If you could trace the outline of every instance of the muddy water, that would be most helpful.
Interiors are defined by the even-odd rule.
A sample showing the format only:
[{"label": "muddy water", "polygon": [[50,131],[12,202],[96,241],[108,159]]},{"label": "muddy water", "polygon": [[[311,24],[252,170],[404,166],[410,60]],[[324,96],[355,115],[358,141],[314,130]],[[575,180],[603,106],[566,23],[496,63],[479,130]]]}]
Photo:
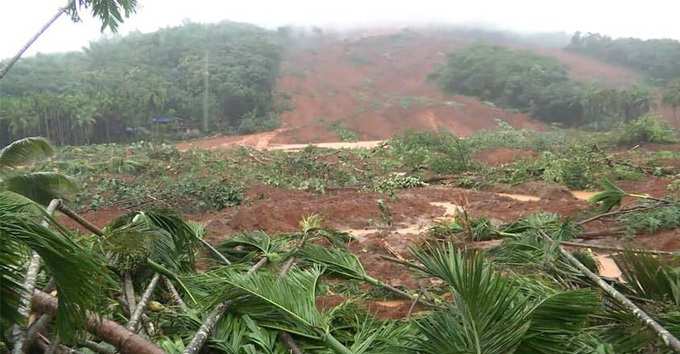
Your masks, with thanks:
[{"label": "muddy water", "polygon": [[539,197],[527,195],[516,194],[500,193],[496,193],[497,195],[506,197],[519,201],[529,202],[534,201],[539,201],[542,199]]},{"label": "muddy water", "polygon": [[[529,202],[536,201],[540,201],[541,199],[540,197],[528,195],[518,194],[500,193],[496,193],[497,195],[507,197],[519,201]],[[593,196],[599,192],[583,191],[570,191],[573,197],[579,200],[587,201]]]},{"label": "muddy water", "polygon": [[596,255],[595,257],[599,264],[599,272],[601,276],[613,278],[617,279],[621,277],[622,273],[618,266],[616,264],[614,260],[608,255]]},{"label": "muddy water", "polygon": [[377,147],[384,143],[384,140],[377,140],[373,141],[345,142],[320,143],[314,144],[271,144],[264,149],[271,150],[281,150],[292,151],[301,150],[310,145],[321,148],[336,149],[345,149],[368,148],[372,148]]}]

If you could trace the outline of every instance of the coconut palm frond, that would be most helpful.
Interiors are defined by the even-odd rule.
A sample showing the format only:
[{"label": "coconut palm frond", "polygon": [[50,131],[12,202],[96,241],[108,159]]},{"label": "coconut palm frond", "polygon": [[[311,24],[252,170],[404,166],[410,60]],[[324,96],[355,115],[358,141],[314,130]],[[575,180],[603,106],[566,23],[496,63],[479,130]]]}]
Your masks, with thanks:
[{"label": "coconut palm frond", "polygon": [[573,353],[576,348],[586,346],[579,342],[577,336],[585,327],[589,316],[598,311],[601,305],[601,300],[595,292],[589,289],[581,289],[570,291],[558,291],[542,299],[534,308],[530,316],[531,324],[516,353],[534,353],[538,354],[559,353]]},{"label": "coconut palm frond", "polygon": [[207,230],[204,224],[198,222],[192,221],[186,221],[187,226],[191,229],[191,231],[197,238],[202,239],[207,234]]},{"label": "coconut palm frond", "polygon": [[[145,266],[153,251],[158,251],[167,247],[167,242],[160,241],[169,239],[165,232],[144,222],[132,222],[128,224],[118,224],[107,226],[104,230],[105,234],[101,241],[101,246],[109,261],[120,273],[134,271],[140,267]],[[170,257],[170,261],[174,264],[173,252],[167,255]],[[158,241],[159,245],[154,244]]]},{"label": "coconut palm frond", "polygon": [[457,299],[447,310],[438,311],[424,319],[415,321],[421,335],[415,339],[415,346],[418,352],[435,354],[442,353],[483,353],[502,354],[514,352],[529,328],[529,323],[525,307],[510,305],[506,299],[499,299],[498,303],[486,302],[487,308],[479,308],[462,300]]},{"label": "coconut palm frond", "polygon": [[179,354],[183,353],[185,349],[185,345],[180,337],[174,337],[170,338],[168,337],[164,337],[157,341],[158,346],[162,348],[165,353],[170,354]]},{"label": "coconut palm frond", "polygon": [[629,291],[637,297],[649,300],[665,302],[670,302],[676,305],[680,305],[680,274],[670,267],[662,263],[658,258],[648,254],[637,253],[633,249],[613,257],[617,265],[621,270],[623,276],[626,281],[624,285]]},{"label": "coconut palm frond", "polygon": [[332,273],[345,277],[353,279],[365,279],[367,276],[366,272],[361,263],[355,255],[349,252],[335,248],[326,248],[318,245],[308,244],[300,250],[299,256],[313,264],[320,264],[326,266],[326,271]]},{"label": "coconut palm frond", "polygon": [[247,315],[243,315],[242,319],[249,330],[247,336],[253,347],[252,353],[279,354],[284,354],[289,352],[278,339],[278,333],[260,326]]},{"label": "coconut palm frond", "polygon": [[0,213],[14,213],[21,214],[27,217],[35,217],[37,221],[41,218],[49,216],[42,207],[32,200],[20,194],[9,191],[0,191]]},{"label": "coconut palm frond", "polygon": [[[513,239],[506,239],[502,244],[490,251],[490,255],[495,263],[524,272],[528,271],[533,272],[537,272],[549,279],[555,284],[568,287],[583,285],[588,284],[579,270],[577,269],[563,257],[559,251],[559,244],[554,242],[548,242],[541,236],[533,234],[524,234],[521,238]],[[589,269],[597,271],[597,265],[594,259],[590,255],[583,253],[578,253],[579,259],[589,265]]]},{"label": "coconut palm frond", "polygon": [[114,264],[121,270],[132,270],[139,266],[146,264],[147,259],[157,262],[172,270],[190,270],[193,266],[196,246],[199,239],[195,229],[185,222],[172,211],[160,210],[151,210],[131,213],[122,216],[111,222],[105,229],[106,235],[103,239],[105,243],[104,248],[110,254]]},{"label": "coconut palm frond", "polygon": [[[41,225],[32,218],[19,213],[0,212],[0,254],[0,260],[5,261],[11,257],[20,255],[30,249],[38,253],[44,262],[47,269],[54,279],[59,295],[59,308],[57,316],[57,324],[60,335],[64,338],[70,338],[78,328],[82,328],[86,320],[86,312],[99,310],[100,300],[106,297],[105,292],[113,286],[113,280],[105,265],[104,260],[74,243],[69,236],[59,230],[53,231]],[[16,280],[24,276],[14,273],[19,271],[14,263],[2,264],[3,270],[9,271],[3,274],[1,308],[11,310],[15,304],[15,300],[22,290],[16,287]]]},{"label": "coconut palm frond", "polygon": [[525,234],[542,232],[549,235],[554,239],[559,240],[571,240],[582,232],[580,227],[570,220],[563,221],[558,214],[550,213],[536,213],[521,219],[503,228],[502,233],[505,236],[520,237]]},{"label": "coconut palm frond", "polygon": [[231,354],[241,354],[248,344],[249,345],[247,336],[249,329],[240,316],[230,313],[221,318],[216,325],[209,342],[209,346],[218,350],[221,352]]},{"label": "coconut palm frond", "polygon": [[50,157],[54,155],[54,150],[50,143],[46,139],[39,137],[29,137],[17,140],[0,150],[0,168],[11,168],[27,164]]},{"label": "coconut palm frond", "polygon": [[[657,335],[644,324],[632,313],[615,302],[606,302],[605,311],[596,317],[598,324],[593,329],[604,342],[610,344],[614,349],[614,353],[671,353],[659,340]],[[680,334],[678,326],[680,323],[680,317],[677,312],[672,312],[667,314],[662,313],[654,315],[656,320],[667,329],[676,336]]]},{"label": "coconut palm frond", "polygon": [[30,199],[44,205],[48,204],[53,199],[68,199],[78,192],[78,187],[75,181],[69,177],[58,173],[50,172],[37,172],[13,175],[1,180],[5,189],[25,196]]},{"label": "coconut palm frond", "polygon": [[356,318],[354,326],[352,328],[354,335],[352,339],[352,344],[349,348],[354,354],[383,354],[402,353],[407,351],[408,346],[415,334],[413,326],[408,324],[395,321],[379,321],[369,317],[361,319]]},{"label": "coconut palm frond", "polygon": [[258,253],[262,257],[270,258],[283,251],[284,246],[291,240],[289,238],[283,237],[272,238],[266,233],[262,231],[255,231],[251,232],[243,232],[223,242],[217,247],[218,251],[227,256],[231,260],[241,262],[255,258]]},{"label": "coconut palm frond", "polygon": [[323,219],[319,214],[315,214],[303,217],[300,221],[299,224],[300,229],[303,234],[307,234],[314,230],[322,228]]},{"label": "coconut palm frond", "polygon": [[444,246],[430,247],[423,250],[414,250],[413,254],[423,265],[429,274],[440,278],[447,282],[453,293],[454,301],[446,310],[437,312],[425,319],[416,322],[422,334],[417,343],[422,352],[431,353],[453,352],[458,353],[511,353],[520,343],[529,326],[528,317],[530,313],[526,300],[512,283],[504,278],[488,264],[480,252],[464,252],[456,250],[451,243]]},{"label": "coconut palm frond", "polygon": [[606,179],[601,182],[602,191],[594,195],[589,199],[589,203],[594,204],[599,204],[601,209],[604,211],[608,211],[620,205],[622,201],[623,197],[627,195],[627,193],[613,183],[607,179]]},{"label": "coconut palm frond", "polygon": [[282,278],[268,272],[257,272],[252,274],[232,273],[223,279],[223,290],[216,300],[233,299],[233,308],[240,313],[247,314],[264,326],[304,336],[321,339],[322,334],[327,332],[329,327],[329,318],[318,311],[315,305],[315,299],[317,283],[322,271],[318,268],[308,270],[290,271],[286,277]]},{"label": "coconut palm frond", "polygon": [[174,255],[178,257],[176,263],[183,269],[188,270],[192,268],[195,260],[195,252],[199,241],[204,236],[195,232],[206,232],[199,228],[193,227],[183,220],[176,212],[169,210],[148,210],[140,213],[153,225],[165,231],[171,236],[171,240],[174,248]]}]

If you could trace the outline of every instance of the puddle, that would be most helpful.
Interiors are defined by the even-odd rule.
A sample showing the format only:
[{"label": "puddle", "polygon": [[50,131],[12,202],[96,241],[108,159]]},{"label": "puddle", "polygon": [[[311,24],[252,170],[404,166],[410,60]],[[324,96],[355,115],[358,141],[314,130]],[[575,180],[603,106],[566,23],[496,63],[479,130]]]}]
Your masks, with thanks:
[{"label": "puddle", "polygon": [[376,305],[389,308],[397,308],[402,306],[405,304],[410,304],[411,301],[401,300],[391,300],[387,301],[377,301],[371,302],[375,305]]},{"label": "puddle", "polygon": [[294,151],[301,150],[311,145],[319,148],[338,149],[372,148],[377,147],[386,142],[383,140],[376,140],[374,141],[344,142],[321,143],[313,144],[283,144],[277,145],[273,144],[266,147],[266,150],[281,150]]},{"label": "puddle", "polygon": [[610,256],[606,255],[595,255],[595,259],[599,262],[599,274],[602,276],[617,279],[621,277],[622,273],[618,266],[617,266],[615,262]]},{"label": "puddle", "polygon": [[[496,193],[497,195],[507,197],[519,201],[529,202],[534,201],[540,201],[542,198],[535,196],[518,194],[500,193]],[[570,191],[573,197],[577,199],[586,201],[599,192],[585,191]]]},{"label": "puddle", "polygon": [[534,201],[539,201],[542,199],[539,197],[527,195],[515,194],[500,193],[496,193],[497,195],[506,197],[519,201],[529,202]]}]

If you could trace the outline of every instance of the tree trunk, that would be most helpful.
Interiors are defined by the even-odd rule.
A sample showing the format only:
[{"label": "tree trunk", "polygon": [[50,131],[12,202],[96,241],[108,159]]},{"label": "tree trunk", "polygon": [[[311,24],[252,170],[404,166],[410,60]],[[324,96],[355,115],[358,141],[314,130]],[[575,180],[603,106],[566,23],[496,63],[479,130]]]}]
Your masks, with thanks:
[{"label": "tree trunk", "polygon": [[149,284],[143,294],[138,305],[135,308],[126,327],[128,329],[136,333],[136,329],[142,315],[147,307],[148,303],[151,298],[160,278],[160,274],[155,273]]},{"label": "tree trunk", "polygon": [[183,354],[195,354],[199,352],[217,323],[221,318],[223,316],[229,305],[228,301],[220,304],[216,306],[208,316],[195,334],[190,343],[184,350]]},{"label": "tree trunk", "polygon": [[58,210],[63,213],[70,218],[75,221],[86,229],[98,236],[104,236],[103,231],[95,225],[86,220],[62,203],[59,203]]},{"label": "tree trunk", "polygon": [[171,280],[164,276],[163,275],[163,280],[171,295],[176,304],[185,312],[188,311],[188,307],[181,297],[181,296],[171,281]]},{"label": "tree trunk", "polygon": [[66,11],[68,4],[66,7],[60,8],[54,16],[31,38],[29,40],[18,52],[14,57],[12,57],[5,67],[0,70],[0,81],[8,73],[11,68],[20,58],[37,39]]},{"label": "tree trunk", "polygon": [[137,305],[136,304],[136,299],[134,289],[130,272],[125,272],[123,276],[123,280],[122,289],[128,305],[129,312],[131,315],[135,313]]},{"label": "tree trunk", "polygon": [[[116,347],[121,354],[165,354],[165,352],[155,344],[132,332],[114,321],[100,318],[93,314],[89,314],[87,322],[87,329],[93,334]],[[36,291],[32,299],[32,305],[38,312],[56,314],[58,307],[58,303],[57,299],[41,291]]]},{"label": "tree trunk", "polygon": [[601,277],[592,272],[577,259],[563,248],[559,245],[559,250],[562,255],[592,281],[606,292],[610,296],[627,310],[634,314],[641,322],[654,332],[665,344],[676,352],[680,352],[680,341],[676,338],[668,331],[636,305],[613,287],[600,278]]},{"label": "tree trunk", "polygon": [[[28,318],[30,311],[31,298],[34,291],[41,263],[41,258],[36,252],[32,252],[31,258],[27,270],[23,286],[25,293],[22,294],[19,312],[22,317]],[[13,331],[15,338],[15,345],[13,349],[13,354],[22,354],[28,349],[25,348],[26,336],[26,329],[17,324],[13,327]],[[48,215],[52,215],[60,203],[60,200],[54,199],[49,204],[46,210]],[[47,221],[43,220],[40,224],[44,227],[48,226]]]}]

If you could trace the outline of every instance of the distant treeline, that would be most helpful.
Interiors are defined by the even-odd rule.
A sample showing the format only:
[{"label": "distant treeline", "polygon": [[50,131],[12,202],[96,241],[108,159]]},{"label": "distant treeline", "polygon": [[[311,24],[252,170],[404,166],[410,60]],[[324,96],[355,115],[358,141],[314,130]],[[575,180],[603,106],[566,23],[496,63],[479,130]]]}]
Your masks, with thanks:
[{"label": "distant treeline", "polygon": [[208,132],[226,131],[249,132],[276,127],[278,106],[273,91],[282,55],[277,34],[251,25],[224,22],[217,24],[203,24],[189,23],[147,34],[137,33],[93,42],[81,52],[39,55],[21,60],[0,83],[0,146],[16,138],[33,135],[45,136],[57,144],[79,144],[122,141],[164,131],[171,134],[201,130]]},{"label": "distant treeline", "polygon": [[672,39],[655,39],[645,40],[634,38],[622,38],[616,39],[596,33],[583,34],[578,31],[572,38],[570,43],[565,49],[592,56],[608,62],[627,66],[646,74],[651,78],[664,83],[680,77],[680,42]]},{"label": "distant treeline", "polygon": [[440,67],[432,76],[445,92],[474,96],[507,108],[512,108],[526,112],[539,119],[549,122],[557,122],[572,126],[588,124],[594,127],[606,127],[619,121],[627,121],[643,115],[649,111],[652,100],[648,91],[642,88],[618,89],[603,88],[574,81],[569,78],[567,70],[556,59],[539,55],[526,50],[516,50],[498,46],[484,45],[474,45],[450,54],[446,63]]}]

